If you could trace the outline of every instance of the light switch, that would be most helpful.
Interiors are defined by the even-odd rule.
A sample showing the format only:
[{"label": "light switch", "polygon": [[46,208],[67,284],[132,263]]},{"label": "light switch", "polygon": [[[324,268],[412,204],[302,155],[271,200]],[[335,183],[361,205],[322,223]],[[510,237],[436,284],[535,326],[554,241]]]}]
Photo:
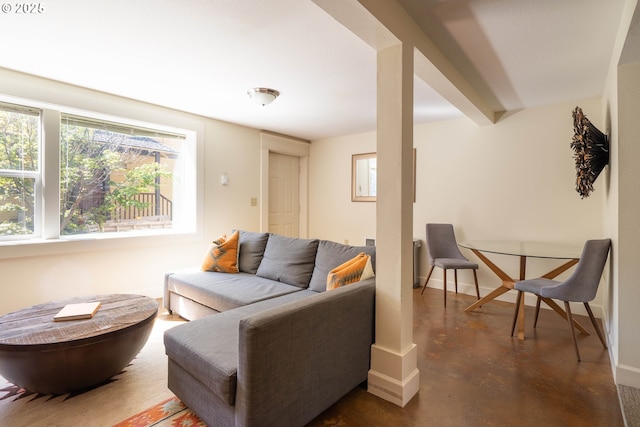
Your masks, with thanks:
[{"label": "light switch", "polygon": [[224,173],[221,176],[220,183],[221,181],[221,185],[228,185],[229,179],[228,174]]}]

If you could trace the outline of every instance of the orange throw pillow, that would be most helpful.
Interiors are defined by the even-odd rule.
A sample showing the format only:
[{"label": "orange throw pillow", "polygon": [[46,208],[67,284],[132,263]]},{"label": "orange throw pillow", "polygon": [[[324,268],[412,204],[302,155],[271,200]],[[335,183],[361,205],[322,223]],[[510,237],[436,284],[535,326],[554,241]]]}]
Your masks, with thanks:
[{"label": "orange throw pillow", "polygon": [[239,232],[237,230],[228,238],[224,235],[213,241],[207,250],[203,259],[201,269],[204,271],[208,271],[230,273],[238,273],[238,258]]},{"label": "orange throw pillow", "polygon": [[371,261],[371,257],[363,252],[360,253],[360,254],[330,271],[327,278],[327,285],[326,290],[330,290],[363,280],[374,276]]}]

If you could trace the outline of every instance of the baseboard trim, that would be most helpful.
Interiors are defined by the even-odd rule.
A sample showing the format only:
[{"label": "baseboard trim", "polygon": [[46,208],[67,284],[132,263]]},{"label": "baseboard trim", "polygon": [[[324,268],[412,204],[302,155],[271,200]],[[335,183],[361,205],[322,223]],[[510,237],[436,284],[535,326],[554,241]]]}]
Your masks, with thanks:
[{"label": "baseboard trim", "polygon": [[387,349],[378,347],[374,344],[372,347],[372,357],[371,368],[368,374],[368,391],[372,394],[397,405],[403,407],[419,392],[419,371],[417,368],[417,347],[413,343],[408,350],[402,354],[395,353]]},{"label": "baseboard trim", "polygon": [[614,372],[616,377],[614,379],[616,384],[640,389],[640,369],[630,366],[622,364],[618,364]]}]

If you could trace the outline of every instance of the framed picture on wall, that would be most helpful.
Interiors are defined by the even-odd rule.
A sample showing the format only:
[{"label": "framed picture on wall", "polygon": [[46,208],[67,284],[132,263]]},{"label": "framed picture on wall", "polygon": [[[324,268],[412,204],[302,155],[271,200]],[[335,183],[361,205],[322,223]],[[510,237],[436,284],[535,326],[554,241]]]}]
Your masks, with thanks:
[{"label": "framed picture on wall", "polygon": [[[352,168],[351,191],[351,198],[352,202],[375,202],[377,197],[377,155],[374,151],[369,153],[356,154],[352,155]],[[414,147],[413,152],[413,201],[415,204],[416,198],[416,150]]]}]

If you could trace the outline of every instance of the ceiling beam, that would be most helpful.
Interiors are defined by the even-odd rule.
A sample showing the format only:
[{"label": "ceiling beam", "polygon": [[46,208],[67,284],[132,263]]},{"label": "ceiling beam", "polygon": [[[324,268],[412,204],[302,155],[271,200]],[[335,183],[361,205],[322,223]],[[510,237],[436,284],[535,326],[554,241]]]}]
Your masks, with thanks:
[{"label": "ceiling beam", "polygon": [[451,63],[440,49],[429,39],[405,10],[395,0],[312,0],[320,7],[377,51],[399,43],[405,43],[415,47],[414,74],[469,118],[479,125],[495,124],[496,114],[474,88]]}]

